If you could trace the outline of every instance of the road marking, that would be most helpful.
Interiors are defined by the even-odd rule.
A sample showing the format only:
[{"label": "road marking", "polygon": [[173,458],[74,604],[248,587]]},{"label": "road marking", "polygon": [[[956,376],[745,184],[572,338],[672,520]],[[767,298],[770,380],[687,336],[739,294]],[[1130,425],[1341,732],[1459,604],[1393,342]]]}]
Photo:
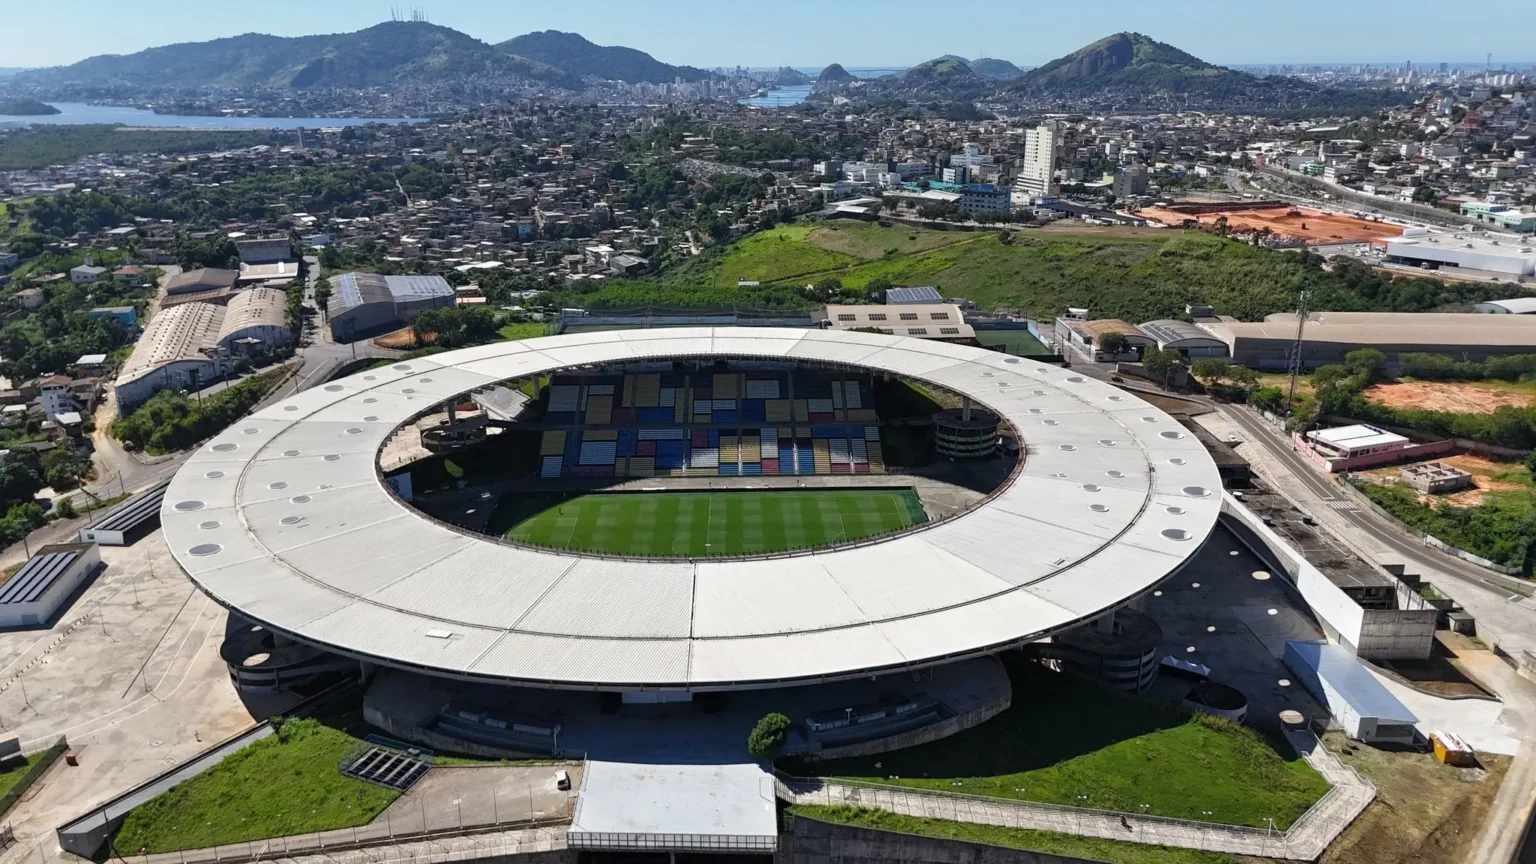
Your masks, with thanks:
[{"label": "road marking", "polygon": [[1358,512],[1358,508],[1349,501],[1337,499],[1330,499],[1322,502],[1328,507],[1337,511],[1344,512]]}]

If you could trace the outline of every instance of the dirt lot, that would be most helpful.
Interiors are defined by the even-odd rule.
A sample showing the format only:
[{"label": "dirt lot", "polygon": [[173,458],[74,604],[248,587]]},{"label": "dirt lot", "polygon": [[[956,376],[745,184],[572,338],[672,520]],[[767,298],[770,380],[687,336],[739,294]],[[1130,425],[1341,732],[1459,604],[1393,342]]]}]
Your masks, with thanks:
[{"label": "dirt lot", "polygon": [[1507,385],[1492,383],[1406,381],[1373,385],[1363,394],[1369,399],[1394,408],[1403,407],[1459,413],[1491,413],[1504,406],[1524,407],[1536,402],[1536,394]]},{"label": "dirt lot", "polygon": [[408,327],[378,337],[373,340],[376,345],[383,348],[407,350],[417,347],[415,336],[412,328]]},{"label": "dirt lot", "polygon": [[[1496,462],[1472,453],[1459,453],[1433,460],[1467,471],[1473,475],[1475,486],[1471,489],[1446,495],[1419,495],[1420,501],[1449,504],[1456,506],[1474,506],[1482,503],[1487,493],[1497,491],[1515,491],[1529,488],[1518,482],[1495,479],[1496,475],[1518,467],[1515,463]],[[1369,470],[1361,473],[1375,482],[1386,482],[1399,480],[1401,465]]]},{"label": "dirt lot", "polygon": [[1403,229],[1390,225],[1302,208],[1279,207],[1264,209],[1240,209],[1196,215],[1158,208],[1143,209],[1140,214],[1177,227],[1184,220],[1194,218],[1206,225],[1215,225],[1223,215],[1232,231],[1258,231],[1267,227],[1276,234],[1299,238],[1309,244],[1348,243],[1363,243],[1376,238],[1401,235]]},{"label": "dirt lot", "polygon": [[1509,757],[1479,756],[1483,768],[1463,769],[1442,765],[1425,753],[1391,752],[1351,743],[1352,752],[1342,752],[1347,743],[1339,733],[1330,733],[1325,739],[1327,746],[1378,786],[1378,797],[1360,818],[1335,842],[1321,860],[1325,864],[1442,864],[1464,861],[1473,849],[1479,831],[1510,762]]}]

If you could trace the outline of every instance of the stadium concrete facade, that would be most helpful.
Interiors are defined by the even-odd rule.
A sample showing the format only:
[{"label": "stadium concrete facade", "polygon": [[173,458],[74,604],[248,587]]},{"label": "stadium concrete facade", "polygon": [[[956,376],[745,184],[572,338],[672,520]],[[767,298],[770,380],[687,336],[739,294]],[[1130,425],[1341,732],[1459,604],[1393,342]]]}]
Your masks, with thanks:
[{"label": "stadium concrete facade", "polygon": [[[174,556],[197,585],[220,604],[281,636],[369,664],[468,681],[608,691],[746,689],[851,679],[942,664],[1022,645],[1103,615],[1154,589],[1184,566],[1211,534],[1220,513],[1220,478],[1202,444],[1167,414],[1114,387],[1061,368],[976,348],[886,335],[772,328],[689,328],[595,332],[500,343],[405,361],[311,389],[238,422],[203,446],[177,474],[165,497],[161,519]],[[627,559],[529,548],[461,530],[428,518],[394,495],[378,470],[378,449],[401,426],[451,399],[506,381],[574,368],[697,359],[738,359],[853,368],[930,383],[975,400],[1017,432],[1027,453],[1007,482],[974,508],[885,539],[798,553],[735,559]]]}]

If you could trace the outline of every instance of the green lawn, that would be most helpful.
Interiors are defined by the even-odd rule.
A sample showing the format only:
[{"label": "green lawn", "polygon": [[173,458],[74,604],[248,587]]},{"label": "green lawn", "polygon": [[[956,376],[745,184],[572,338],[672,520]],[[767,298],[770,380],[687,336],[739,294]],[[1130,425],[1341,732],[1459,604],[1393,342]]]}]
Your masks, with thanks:
[{"label": "green lawn", "polygon": [[732,247],[730,251],[712,270],[709,281],[718,285],[735,286],[738,279],[768,283],[850,266],[859,263],[860,259],[848,254],[823,248],[806,240],[815,227],[807,223],[779,227],[749,236]]},{"label": "green lawn", "polygon": [[519,340],[540,337],[548,334],[548,325],[540,322],[520,322],[506,324],[498,330],[503,340]]},{"label": "green lawn", "polygon": [[563,500],[544,495],[505,498],[492,521],[491,530],[512,540],[541,546],[625,555],[705,557],[768,553],[826,545],[886,533],[926,521],[920,502],[912,489],[871,489],[828,491],[769,491],[594,494]]},{"label": "green lawn", "polygon": [[981,235],[969,232],[946,232],[916,229],[900,226],[884,229],[877,224],[832,221],[806,235],[808,241],[827,250],[869,260],[893,254],[911,254],[975,240]]},{"label": "green lawn", "polygon": [[989,722],[939,741],[895,753],[802,766],[790,765],[791,771],[952,792],[1073,805],[1085,794],[1087,806],[1134,813],[1144,809],[1155,815],[1197,819],[1210,810],[1210,821],[1261,827],[1272,817],[1280,829],[1288,826],[1327,791],[1327,782],[1302,760],[1246,727],[1183,711],[1169,704],[1112,690],[1081,677],[1052,672],[1021,660],[1012,671],[1014,706]]},{"label": "green lawn", "polygon": [[963,841],[1026,850],[1111,864],[1231,864],[1237,859],[1225,854],[1069,835],[1046,831],[1010,828],[902,815],[874,809],[843,805],[831,806],[797,805],[789,808],[790,813],[811,819],[865,828]]},{"label": "green lawn", "polygon": [[356,711],[343,716],[289,720],[278,733],[232,754],[206,772],[185,781],[129,813],[112,842],[116,855],[133,855],[144,849],[151,853],[193,849],[367,824],[399,796],[395,791],[347,777],[339,772],[339,761],[348,755],[367,731]]},{"label": "green lawn", "polygon": [[[29,756],[10,759],[0,765],[0,795],[7,793],[19,782],[33,764],[43,756],[46,751],[40,751]],[[6,579],[22,566],[18,565],[13,568],[9,568],[4,575]]]}]

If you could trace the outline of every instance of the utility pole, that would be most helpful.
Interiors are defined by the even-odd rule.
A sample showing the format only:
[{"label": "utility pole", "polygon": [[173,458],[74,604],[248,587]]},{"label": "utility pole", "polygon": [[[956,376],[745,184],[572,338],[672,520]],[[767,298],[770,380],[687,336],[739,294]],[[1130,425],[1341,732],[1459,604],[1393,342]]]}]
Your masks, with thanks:
[{"label": "utility pole", "polygon": [[1304,330],[1308,315],[1308,305],[1310,297],[1310,292],[1302,289],[1299,293],[1297,312],[1297,332],[1290,359],[1289,401],[1294,403],[1303,364]]}]

